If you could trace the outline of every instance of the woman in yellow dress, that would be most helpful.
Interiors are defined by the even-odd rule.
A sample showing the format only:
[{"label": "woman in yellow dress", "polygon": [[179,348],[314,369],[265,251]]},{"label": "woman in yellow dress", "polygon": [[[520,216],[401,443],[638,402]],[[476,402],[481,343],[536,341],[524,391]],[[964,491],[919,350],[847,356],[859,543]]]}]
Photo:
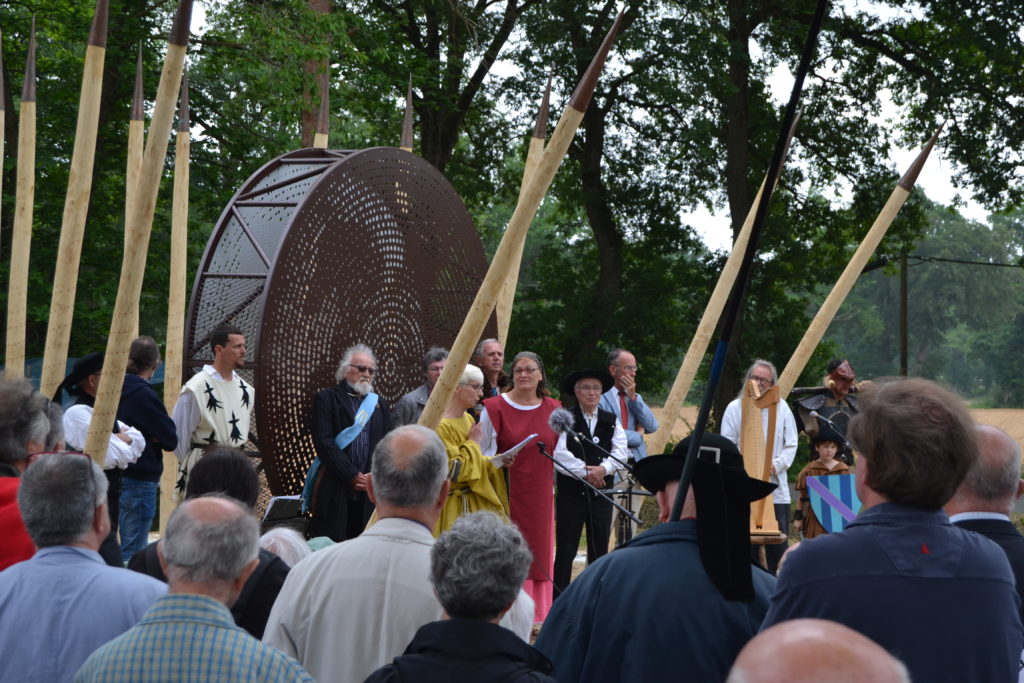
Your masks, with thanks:
[{"label": "woman in yellow dress", "polygon": [[467,411],[475,406],[482,395],[483,373],[478,367],[469,364],[463,372],[436,431],[446,447],[449,458],[449,478],[452,482],[448,497],[434,532],[435,537],[449,529],[460,515],[487,509],[508,520],[508,499],[503,470],[482,454],[480,446],[481,430]]}]

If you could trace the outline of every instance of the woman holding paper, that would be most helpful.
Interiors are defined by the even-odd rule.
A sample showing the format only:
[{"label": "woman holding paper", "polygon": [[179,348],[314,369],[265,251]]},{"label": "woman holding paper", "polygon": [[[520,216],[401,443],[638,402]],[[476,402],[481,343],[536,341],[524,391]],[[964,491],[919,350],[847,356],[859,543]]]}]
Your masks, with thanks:
[{"label": "woman holding paper", "polygon": [[554,520],[553,495],[553,462],[541,452],[553,452],[558,437],[548,424],[550,414],[562,404],[548,396],[542,360],[533,352],[521,352],[513,359],[511,369],[513,388],[504,394],[485,400],[480,422],[482,435],[481,446],[484,455],[491,456],[509,451],[531,435],[538,435],[520,450],[508,468],[509,517],[520,529],[534,557],[524,587],[535,602],[535,622],[543,621],[549,611],[553,597],[552,589]]},{"label": "woman holding paper", "polygon": [[449,461],[449,478],[452,482],[447,500],[434,531],[435,538],[452,527],[458,516],[483,510],[494,512],[504,518],[508,519],[508,499],[501,458],[486,458],[480,448],[482,434],[480,426],[467,411],[474,407],[482,394],[483,376],[481,369],[470,364],[464,370],[436,431],[448,451]]}]

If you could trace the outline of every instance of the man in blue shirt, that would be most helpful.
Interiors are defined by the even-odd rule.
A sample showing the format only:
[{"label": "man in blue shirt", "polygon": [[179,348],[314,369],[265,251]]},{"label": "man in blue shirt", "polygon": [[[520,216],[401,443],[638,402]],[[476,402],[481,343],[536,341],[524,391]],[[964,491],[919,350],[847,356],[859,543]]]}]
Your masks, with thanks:
[{"label": "man in blue shirt", "polygon": [[38,550],[32,558],[0,572],[0,652],[4,653],[1,667],[3,680],[51,682],[68,680],[95,649],[132,627],[158,598],[166,593],[166,585],[150,577],[107,565],[96,551],[111,529],[107,506],[107,478],[89,458],[78,454],[45,454],[25,470],[18,493],[19,508],[27,530]]}]

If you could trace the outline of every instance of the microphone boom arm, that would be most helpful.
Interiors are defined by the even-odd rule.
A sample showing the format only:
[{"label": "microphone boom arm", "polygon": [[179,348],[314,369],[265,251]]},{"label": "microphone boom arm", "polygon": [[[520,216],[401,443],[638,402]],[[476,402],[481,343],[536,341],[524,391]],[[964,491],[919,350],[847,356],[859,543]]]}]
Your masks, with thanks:
[{"label": "microphone boom arm", "polygon": [[552,455],[547,452],[544,442],[537,442],[538,450],[542,455],[550,460],[565,473],[583,484],[599,496],[607,501],[621,512],[625,514],[638,525],[642,524],[641,520],[634,515],[631,511],[615,501],[609,496],[585,479],[570,470],[564,465],[556,460]]}]

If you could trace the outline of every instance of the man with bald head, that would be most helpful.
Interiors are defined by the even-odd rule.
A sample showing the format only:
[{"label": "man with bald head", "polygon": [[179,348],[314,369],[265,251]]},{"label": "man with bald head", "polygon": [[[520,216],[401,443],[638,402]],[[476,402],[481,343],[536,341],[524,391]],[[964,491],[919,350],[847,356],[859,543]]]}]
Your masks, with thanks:
[{"label": "man with bald head", "polygon": [[875,642],[839,623],[818,619],[797,619],[779,624],[763,631],[742,649],[731,670],[726,683],[789,683],[793,681],[870,681],[874,683],[909,683],[910,679],[905,666]]},{"label": "man with bald head", "polygon": [[394,429],[378,443],[372,455],[372,469],[366,487],[380,520],[357,537],[316,553],[292,568],[275,603],[264,633],[265,642],[297,658],[317,681],[363,681],[372,672],[402,653],[422,625],[441,619],[442,611],[429,579],[433,530],[449,492],[447,451],[434,431],[412,424]]},{"label": "man with bald head", "polygon": [[189,680],[194,681],[312,681],[295,660],[263,644],[236,625],[229,609],[238,597],[248,577],[258,564],[258,526],[255,519],[240,503],[228,497],[211,495],[187,500],[173,512],[157,551],[168,580],[168,594],[156,601],[137,625],[95,652],[76,675],[76,682]]},{"label": "man with bald head", "polygon": [[1021,600],[1022,620],[1024,622],[1024,538],[1010,520],[1009,515],[1016,501],[1024,492],[1024,482],[1021,478],[1021,446],[1004,431],[992,426],[980,425],[976,428],[979,450],[979,457],[952,499],[943,507],[954,525],[981,534],[998,544],[1006,554],[1016,579],[1016,589]]}]

